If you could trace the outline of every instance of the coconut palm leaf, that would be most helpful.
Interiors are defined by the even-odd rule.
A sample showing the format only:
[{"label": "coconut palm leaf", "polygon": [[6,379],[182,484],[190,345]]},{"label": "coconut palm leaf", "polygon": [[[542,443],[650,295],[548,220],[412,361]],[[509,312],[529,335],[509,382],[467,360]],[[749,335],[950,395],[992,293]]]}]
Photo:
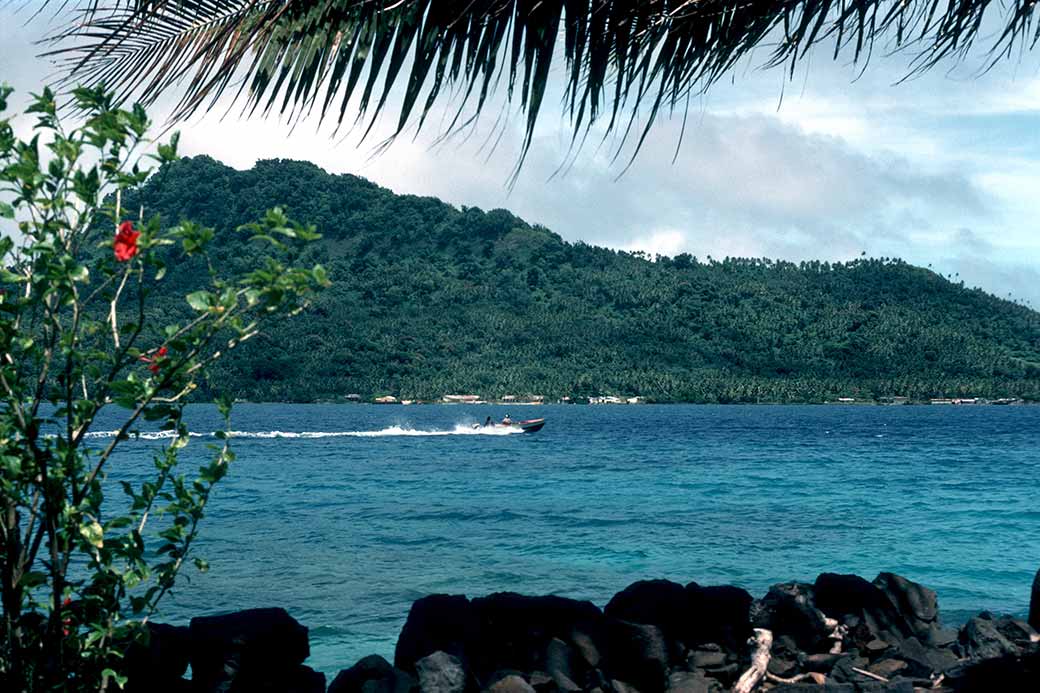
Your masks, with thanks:
[{"label": "coconut palm leaf", "polygon": [[81,2],[74,21],[48,39],[54,44],[48,54],[57,60],[67,81],[113,86],[121,97],[150,102],[169,91],[181,95],[173,116],[179,119],[209,108],[230,88],[249,114],[279,113],[292,121],[318,108],[319,117],[362,124],[367,134],[395,88],[402,90],[394,135],[413,122],[420,129],[435,103],[452,99],[457,110],[449,129],[472,121],[461,117],[467,107],[479,115],[498,79],[505,77],[507,99],[526,115],[523,153],[530,146],[554,61],[563,61],[564,105],[577,138],[599,122],[604,133],[619,132],[621,146],[636,133],[636,151],[662,109],[684,109],[690,95],[708,87],[759,46],[767,48],[766,66],[795,65],[814,44],[832,43],[834,58],[844,54],[864,64],[875,45],[914,50],[908,73],[925,70],[948,58],[963,58],[981,33],[984,18],[992,14],[1000,27],[989,49],[992,60],[1009,57],[1017,46],[1032,48],[1040,37],[1034,0],[679,0],[92,0]]}]

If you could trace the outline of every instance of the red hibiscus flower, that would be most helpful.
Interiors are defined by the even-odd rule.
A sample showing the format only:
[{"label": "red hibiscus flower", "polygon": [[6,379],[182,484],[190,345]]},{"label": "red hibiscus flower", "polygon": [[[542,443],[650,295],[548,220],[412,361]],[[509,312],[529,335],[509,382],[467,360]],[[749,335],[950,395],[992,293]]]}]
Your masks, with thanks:
[{"label": "red hibiscus flower", "polygon": [[116,234],[113,247],[115,258],[120,262],[126,262],[138,253],[138,247],[137,243],[140,232],[134,229],[131,221],[124,221],[119,225],[117,234]]},{"label": "red hibiscus flower", "polygon": [[[64,636],[69,636],[71,631],[70,629],[72,621],[71,617],[65,617],[62,621],[63,627],[62,631]],[[63,608],[71,605],[72,601],[70,597],[66,597],[63,601]]]},{"label": "red hibiscus flower", "polygon": [[168,352],[167,347],[163,346],[157,350],[154,357],[151,357],[144,355],[139,356],[141,361],[149,364],[148,369],[154,374],[158,373],[161,367],[159,362],[166,356]]}]

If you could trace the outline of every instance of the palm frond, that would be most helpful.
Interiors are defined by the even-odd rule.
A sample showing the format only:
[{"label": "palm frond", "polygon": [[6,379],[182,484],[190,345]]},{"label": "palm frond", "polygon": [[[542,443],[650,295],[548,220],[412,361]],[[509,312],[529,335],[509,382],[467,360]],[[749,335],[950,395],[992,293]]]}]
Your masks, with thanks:
[{"label": "palm frond", "polygon": [[564,106],[577,140],[599,122],[604,133],[619,132],[621,146],[634,136],[636,152],[663,108],[684,110],[690,95],[706,89],[761,45],[768,48],[767,66],[795,65],[813,45],[832,42],[834,57],[851,54],[853,62],[866,63],[876,43],[913,50],[908,74],[926,70],[945,60],[964,58],[977,40],[987,14],[996,14],[1002,28],[988,48],[991,61],[1008,58],[1016,47],[1034,48],[1040,34],[1033,0],[685,0],[83,0],[75,22],[49,37],[54,46],[49,52],[70,82],[110,85],[123,97],[148,103],[171,90],[181,95],[173,117],[179,120],[211,107],[236,82],[235,96],[250,114],[279,112],[292,121],[318,109],[318,117],[342,123],[354,109],[367,134],[395,88],[403,89],[394,130],[395,137],[411,122],[421,129],[435,103],[453,100],[455,128],[467,106],[479,115],[496,80],[505,77],[507,99],[526,115],[521,162],[531,143],[554,60],[564,60]]}]

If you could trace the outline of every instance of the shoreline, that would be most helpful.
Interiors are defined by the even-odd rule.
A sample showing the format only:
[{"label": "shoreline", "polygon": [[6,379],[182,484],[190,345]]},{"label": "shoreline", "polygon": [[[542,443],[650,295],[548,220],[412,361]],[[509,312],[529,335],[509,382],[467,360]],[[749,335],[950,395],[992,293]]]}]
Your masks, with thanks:
[{"label": "shoreline", "polygon": [[[873,400],[859,400],[852,402],[824,401],[770,401],[748,402],[714,402],[675,400],[641,402],[637,404],[619,403],[605,403],[591,404],[579,402],[561,402],[525,403],[484,400],[468,403],[433,401],[382,402],[345,400],[254,400],[236,399],[233,404],[326,405],[361,405],[385,407],[406,406],[453,406],[539,407],[548,406],[604,407],[677,406],[821,406],[852,407],[898,407],[902,406],[960,408],[1007,406],[1014,407],[1040,405],[1040,400],[1018,399],[1007,402],[998,402],[994,401],[967,403],[917,401],[899,402],[888,402]],[[191,402],[197,404],[214,404],[210,400]]]},{"label": "shoreline", "polygon": [[[776,693],[972,693],[1031,690],[1040,677],[1040,575],[1038,570],[1031,588],[1029,615],[1025,619],[980,612],[955,629],[943,624],[935,591],[898,575],[882,571],[872,582],[856,575],[822,573],[813,583],[791,582],[776,584],[758,598],[740,587],[681,584],[667,580],[640,580],[615,594],[605,606],[558,596],[527,596],[506,591],[472,599],[463,595],[431,594],[415,601],[399,634],[392,663],[380,655],[369,655],[339,672],[326,688],[327,676],[305,665],[309,652],[309,630],[279,607],[192,618],[189,626],[150,625],[151,639],[127,658],[131,678],[126,691],[190,691],[259,690],[304,693],[563,693],[746,693],[772,691]],[[193,679],[183,679],[190,662]]]}]

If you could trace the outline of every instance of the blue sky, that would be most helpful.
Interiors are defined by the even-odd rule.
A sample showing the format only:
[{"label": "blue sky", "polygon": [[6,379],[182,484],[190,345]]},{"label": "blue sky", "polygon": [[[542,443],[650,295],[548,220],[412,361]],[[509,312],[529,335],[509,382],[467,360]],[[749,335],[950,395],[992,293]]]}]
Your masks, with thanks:
[{"label": "blue sky", "polygon": [[[604,150],[586,146],[565,175],[549,179],[563,159],[571,133],[559,113],[545,112],[522,175],[511,190],[505,186],[520,143],[519,118],[513,117],[496,149],[481,148],[496,116],[493,108],[473,137],[434,147],[435,129],[400,140],[379,157],[353,137],[337,139],[307,120],[291,130],[275,119],[245,121],[213,114],[182,124],[182,154],[209,154],[233,166],[245,169],[261,158],[310,159],[330,172],[359,174],[398,192],[436,196],[458,205],[507,208],[572,240],[654,253],[839,260],[861,255],[898,257],[961,278],[969,285],[1040,305],[1040,127],[1040,60],[1028,53],[981,75],[982,55],[964,64],[949,64],[901,84],[909,56],[876,57],[863,73],[822,49],[801,65],[791,81],[782,70],[760,70],[754,57],[693,104],[679,156],[672,162],[681,119],[660,121],[632,167],[623,176]],[[27,22],[30,13],[16,5],[0,8],[0,77],[23,92],[38,89],[51,71],[31,42],[47,31],[45,18]],[[161,122],[166,108],[161,102],[151,113]]]}]

